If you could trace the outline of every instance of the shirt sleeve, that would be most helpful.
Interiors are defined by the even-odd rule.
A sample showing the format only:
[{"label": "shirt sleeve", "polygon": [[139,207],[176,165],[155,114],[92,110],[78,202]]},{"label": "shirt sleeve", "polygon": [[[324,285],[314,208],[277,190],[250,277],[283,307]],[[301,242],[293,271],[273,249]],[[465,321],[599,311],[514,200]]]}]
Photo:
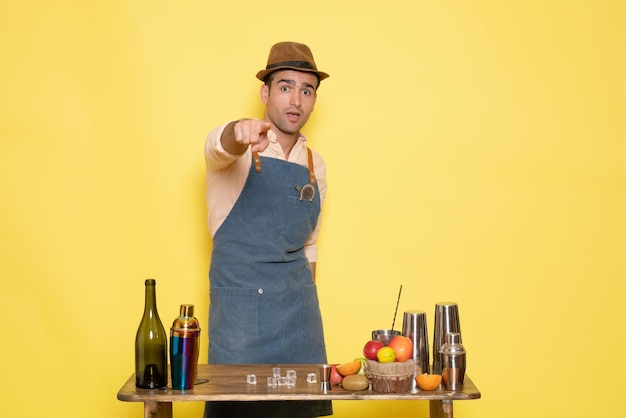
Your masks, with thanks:
[{"label": "shirt sleeve", "polygon": [[205,144],[205,158],[207,166],[207,170],[211,171],[221,169],[232,163],[242,156],[232,154],[225,150],[222,145],[220,139],[225,128],[230,122],[227,123],[212,130],[208,135]]},{"label": "shirt sleeve", "polygon": [[212,237],[231,211],[244,186],[251,162],[249,149],[244,154],[247,158],[227,152],[223,147],[220,139],[223,131],[228,123],[213,130],[208,134],[205,144],[206,176],[206,185],[207,189],[206,198],[208,213],[207,223]]}]

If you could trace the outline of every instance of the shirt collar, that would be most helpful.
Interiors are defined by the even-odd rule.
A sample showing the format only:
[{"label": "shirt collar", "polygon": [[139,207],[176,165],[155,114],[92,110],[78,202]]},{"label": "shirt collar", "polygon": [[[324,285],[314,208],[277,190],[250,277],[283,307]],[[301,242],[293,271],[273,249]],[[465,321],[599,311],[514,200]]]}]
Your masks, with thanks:
[{"label": "shirt collar", "polygon": [[[271,143],[277,143],[277,138],[275,133],[270,129],[267,134],[268,138]],[[307,139],[306,136],[301,133],[299,135],[298,142],[306,142]]]}]

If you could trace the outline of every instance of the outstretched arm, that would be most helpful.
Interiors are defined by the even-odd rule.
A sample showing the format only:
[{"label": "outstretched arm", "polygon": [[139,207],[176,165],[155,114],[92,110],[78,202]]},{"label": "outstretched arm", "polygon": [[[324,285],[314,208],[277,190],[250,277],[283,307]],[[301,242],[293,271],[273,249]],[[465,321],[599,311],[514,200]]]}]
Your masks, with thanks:
[{"label": "outstretched arm", "polygon": [[255,119],[241,119],[238,121],[229,123],[224,129],[220,140],[223,148],[228,152],[235,155],[240,155],[244,153],[249,145],[253,152],[260,152],[266,149],[270,143],[267,134],[271,127],[270,123],[266,121]]}]

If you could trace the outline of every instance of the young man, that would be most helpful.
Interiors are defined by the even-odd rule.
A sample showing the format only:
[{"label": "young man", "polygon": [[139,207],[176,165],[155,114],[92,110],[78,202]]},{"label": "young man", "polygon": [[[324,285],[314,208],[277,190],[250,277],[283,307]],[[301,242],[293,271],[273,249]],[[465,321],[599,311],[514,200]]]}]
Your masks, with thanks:
[{"label": "young man", "polygon": [[[208,221],[213,243],[210,273],[209,344],[209,362],[217,364],[250,364],[326,363],[325,343],[315,281],[316,241],[319,231],[319,216],[326,192],[325,164],[321,156],[308,148],[301,130],[314,109],[319,83],[329,75],[318,70],[308,46],[292,42],[282,42],[272,46],[266,68],[258,72],[257,78],[264,82],[259,93],[265,108],[264,120],[244,119],[231,122],[212,131],[206,141]],[[207,402],[204,417],[254,417],[293,418],[332,415],[332,407],[329,401],[283,402]]]}]

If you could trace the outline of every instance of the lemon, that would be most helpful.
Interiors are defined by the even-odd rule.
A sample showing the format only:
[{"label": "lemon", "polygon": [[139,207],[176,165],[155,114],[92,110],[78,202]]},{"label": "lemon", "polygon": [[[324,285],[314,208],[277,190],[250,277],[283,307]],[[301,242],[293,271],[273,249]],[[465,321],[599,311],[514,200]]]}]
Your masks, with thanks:
[{"label": "lemon", "polygon": [[390,347],[386,346],[378,350],[377,354],[377,358],[380,363],[390,363],[395,361],[396,356],[395,351]]}]

